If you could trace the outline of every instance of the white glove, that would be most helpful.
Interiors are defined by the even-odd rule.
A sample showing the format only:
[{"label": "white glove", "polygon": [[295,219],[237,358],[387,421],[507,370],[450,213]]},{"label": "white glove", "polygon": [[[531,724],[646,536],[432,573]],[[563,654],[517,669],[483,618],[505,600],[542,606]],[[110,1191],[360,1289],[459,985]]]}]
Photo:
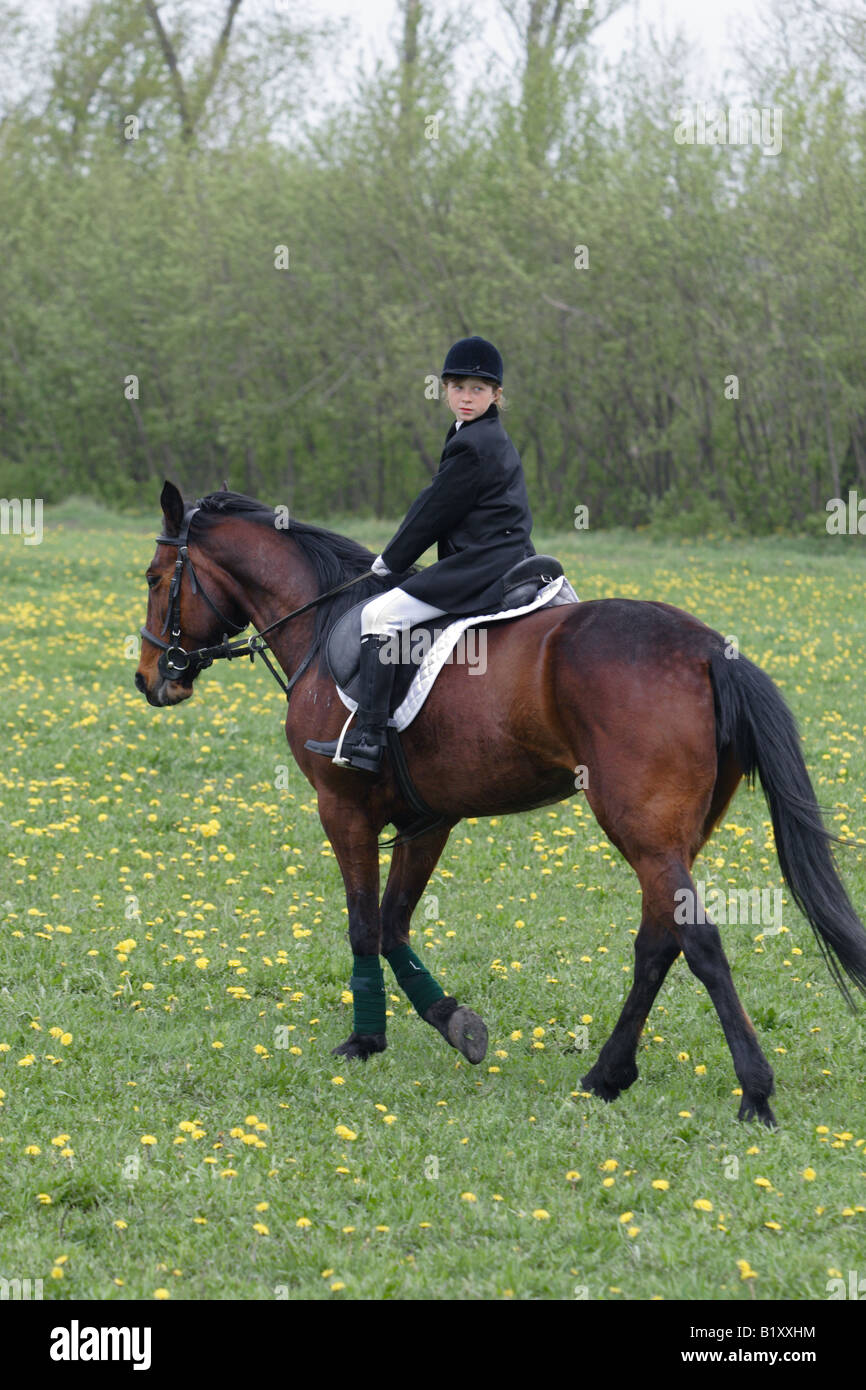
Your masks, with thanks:
[{"label": "white glove", "polygon": [[381,555],[378,555],[370,567],[373,573],[381,577],[387,577],[391,572],[384,563]]}]

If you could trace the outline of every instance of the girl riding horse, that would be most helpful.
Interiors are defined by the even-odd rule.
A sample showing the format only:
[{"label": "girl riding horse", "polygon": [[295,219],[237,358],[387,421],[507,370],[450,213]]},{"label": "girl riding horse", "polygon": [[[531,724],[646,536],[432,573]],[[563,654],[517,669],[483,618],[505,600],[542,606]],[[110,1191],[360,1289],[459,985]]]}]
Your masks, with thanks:
[{"label": "girl riding horse", "polygon": [[448,431],[437,474],[411,505],[401,526],[371,568],[380,576],[404,574],[434,541],[438,544],[438,561],[366,603],[362,613],[359,705],[353,727],[334,741],[306,741],[306,748],[331,758],[338,766],[374,773],[380,770],[396,664],[388,658],[395,648],[390,639],[404,628],[446,614],[473,614],[496,611],[504,605],[502,578],[514,564],[536,552],[530,541],[532,520],[520,458],[499,417],[504,363],[497,349],[483,338],[473,337],[458,340],[448,352],[441,375],[449,406],[456,418]]}]

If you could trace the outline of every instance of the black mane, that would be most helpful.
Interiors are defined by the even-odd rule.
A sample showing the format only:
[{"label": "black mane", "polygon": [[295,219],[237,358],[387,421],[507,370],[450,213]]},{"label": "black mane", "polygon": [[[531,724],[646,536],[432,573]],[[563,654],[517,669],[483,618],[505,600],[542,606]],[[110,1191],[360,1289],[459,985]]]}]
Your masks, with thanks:
[{"label": "black mane", "polygon": [[[313,568],[318,592],[323,593],[369,570],[375,554],[354,540],[324,528],[301,522],[290,516],[288,527],[275,527],[276,509],[245,495],[229,491],[219,491],[197,500],[199,509],[192,522],[191,533],[201,532],[231,516],[264,525],[295,540]],[[325,672],[324,653],[327,638],[336,621],[351,607],[366,598],[370,598],[393,586],[393,579],[372,575],[316,608],[314,635],[316,645],[321,644],[320,671]],[[414,565],[408,573],[418,572]]]}]

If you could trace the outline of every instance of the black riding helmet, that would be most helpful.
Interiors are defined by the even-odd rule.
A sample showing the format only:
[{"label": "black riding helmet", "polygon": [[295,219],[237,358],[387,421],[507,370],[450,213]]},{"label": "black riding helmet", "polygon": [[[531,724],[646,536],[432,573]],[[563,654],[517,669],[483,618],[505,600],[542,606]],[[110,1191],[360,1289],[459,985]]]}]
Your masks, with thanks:
[{"label": "black riding helmet", "polygon": [[476,377],[492,381],[501,386],[503,375],[503,362],[500,354],[493,344],[477,336],[460,339],[450,348],[447,354],[441,375],[457,377]]}]

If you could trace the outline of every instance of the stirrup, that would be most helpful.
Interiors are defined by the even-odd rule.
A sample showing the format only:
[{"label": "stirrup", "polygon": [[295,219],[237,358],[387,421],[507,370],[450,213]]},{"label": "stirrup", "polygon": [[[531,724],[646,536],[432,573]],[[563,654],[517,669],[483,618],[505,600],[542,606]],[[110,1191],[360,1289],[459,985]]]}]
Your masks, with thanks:
[{"label": "stirrup", "polygon": [[[350,713],[337,740],[325,742],[310,740],[305,741],[305,747],[330,758],[335,765],[353,770],[378,773],[381,767],[383,753],[387,744],[387,733],[383,729],[381,740],[376,740],[369,729],[361,728],[357,730],[357,739],[353,741],[351,733],[343,751],[349,725],[355,714]],[[360,753],[357,748],[357,743],[368,742],[369,752]]]}]

